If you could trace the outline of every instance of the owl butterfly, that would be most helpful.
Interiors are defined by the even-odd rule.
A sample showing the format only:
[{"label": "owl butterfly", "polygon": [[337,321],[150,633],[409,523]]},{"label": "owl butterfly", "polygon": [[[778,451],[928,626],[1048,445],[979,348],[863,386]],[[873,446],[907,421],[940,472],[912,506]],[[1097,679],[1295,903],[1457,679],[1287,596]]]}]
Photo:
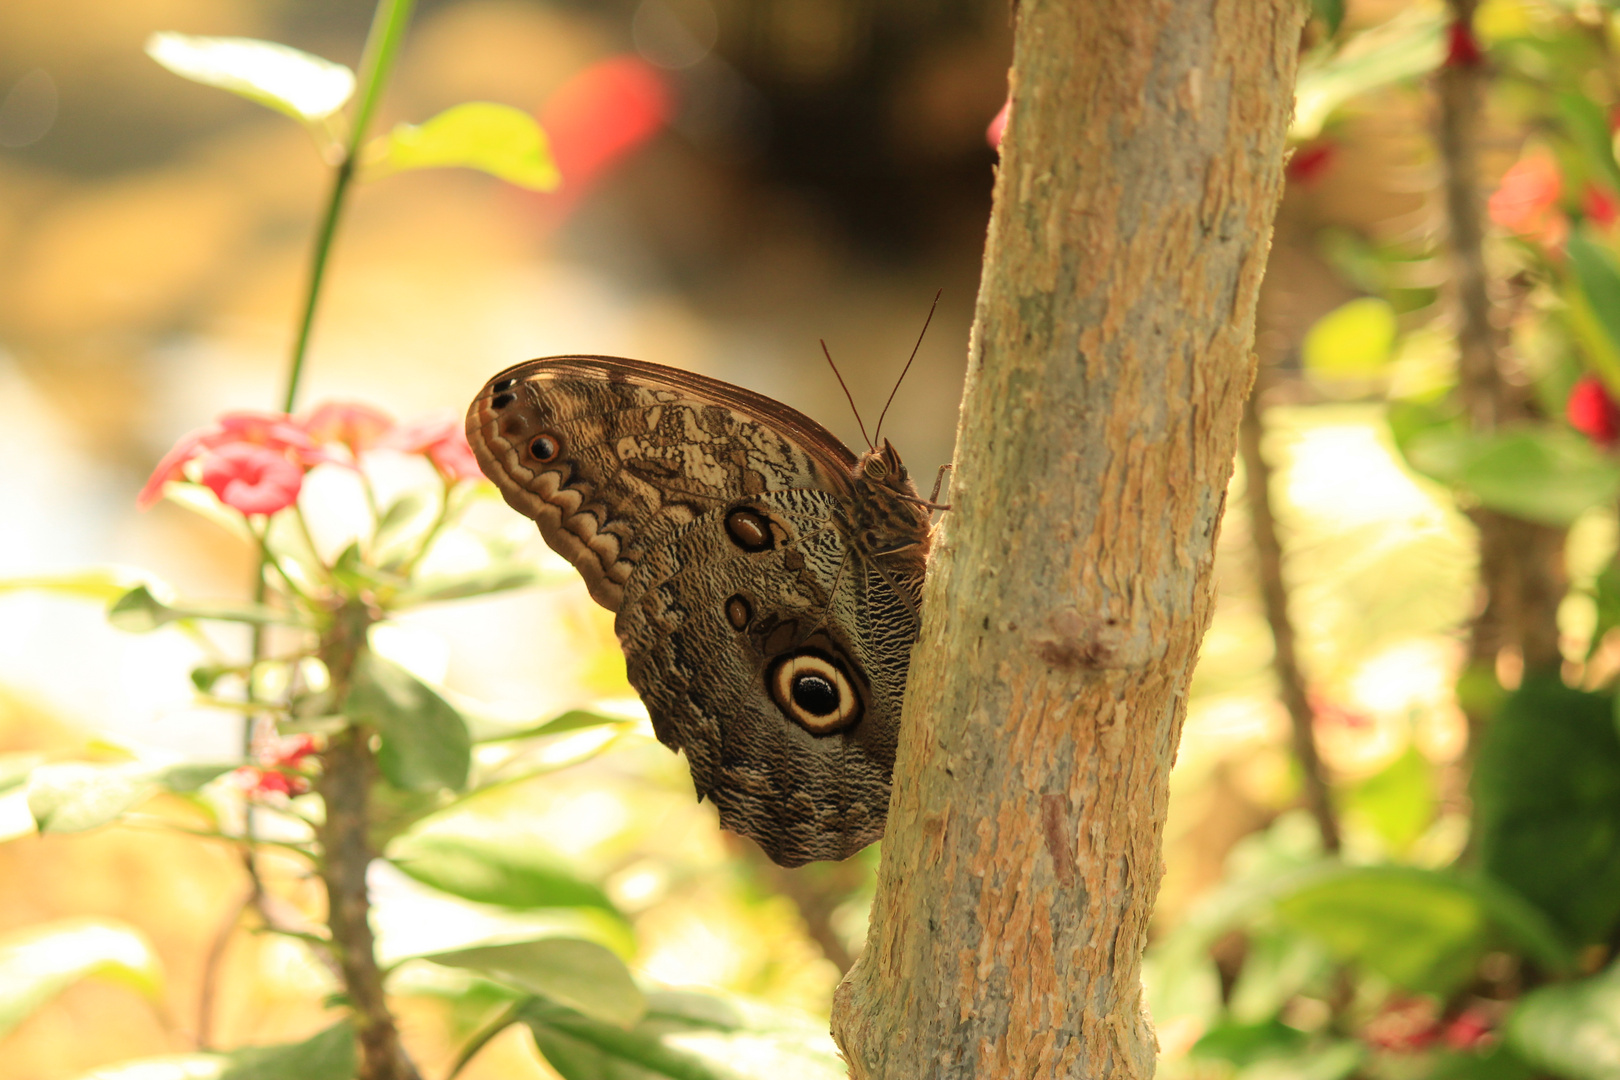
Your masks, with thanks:
[{"label": "owl butterfly", "polygon": [[781,866],[847,857],[883,835],[902,700],[929,545],[930,515],[888,440],[858,457],[815,421],[774,400],[721,381],[650,363],[598,356],[562,356],[521,363],[491,378],[470,406],[465,429],[479,464],[514,509],[536,521],[547,544],[574,564],[595,600],[613,612],[631,683],[642,697],[660,742],[685,754],[699,798],[713,799],[724,828],[750,836]]}]

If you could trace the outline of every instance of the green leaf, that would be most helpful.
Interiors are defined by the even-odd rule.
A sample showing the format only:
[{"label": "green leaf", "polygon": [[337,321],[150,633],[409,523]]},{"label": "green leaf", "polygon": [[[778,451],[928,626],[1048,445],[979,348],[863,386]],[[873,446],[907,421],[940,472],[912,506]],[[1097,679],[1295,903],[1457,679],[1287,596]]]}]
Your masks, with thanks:
[{"label": "green leaf", "polygon": [[190,794],[237,765],[233,763],[183,763],[160,766],[147,762],[92,763],[71,762],[38,766],[28,775],[27,804],[41,834],[85,831],[109,823],[160,790]]},{"label": "green leaf", "polygon": [[822,1023],[718,996],[667,992],[647,995],[648,1011],[644,1019],[629,1031],[591,1019],[552,1003],[537,1000],[524,1010],[524,1017],[545,1060],[565,1080],[753,1080],[846,1080],[849,1071]]},{"label": "green leaf", "polygon": [[137,762],[98,764],[72,762],[40,766],[29,775],[28,806],[40,833],[66,833],[88,830],[112,821],[156,792],[158,787],[151,766]]},{"label": "green leaf", "polygon": [[45,761],[43,755],[28,753],[0,755],[0,795],[26,784],[29,776],[34,769]]},{"label": "green leaf", "polygon": [[511,183],[538,191],[552,191],[562,182],[543,131],[530,115],[512,106],[483,102],[456,105],[418,126],[402,124],[367,147],[367,166],[383,174],[421,168],[462,167],[476,169]]},{"label": "green leaf", "polygon": [[1557,107],[1566,132],[1580,149],[1586,162],[1610,189],[1620,189],[1620,169],[1615,160],[1607,114],[1604,108],[1589,98],[1577,93],[1565,93],[1558,96]]},{"label": "green leaf", "polygon": [[129,927],[106,921],[74,920],[41,925],[0,939],[0,1037],[67,987],[87,977],[106,977],[126,984],[155,1000],[161,992],[162,974],[158,960],[144,937]]},{"label": "green leaf", "polygon": [[1375,297],[1363,297],[1344,304],[1316,321],[1307,332],[1302,343],[1302,359],[1307,372],[1327,378],[1366,378],[1377,374],[1384,368],[1392,353],[1397,331],[1396,316],[1388,301]]},{"label": "green leaf", "polygon": [[159,600],[146,585],[142,584],[127,591],[110,605],[107,615],[109,623],[119,630],[135,633],[146,633],[179,620],[194,619],[239,622],[254,625],[283,625],[302,626],[307,624],[291,615],[252,605],[217,605],[176,607]]},{"label": "green leaf", "polygon": [[473,740],[481,744],[511,741],[564,734],[599,726],[633,723],[630,717],[609,715],[588,710],[570,710],[558,716],[537,725],[513,730],[496,731]]},{"label": "green leaf", "polygon": [[427,499],[421,492],[412,491],[406,493],[389,505],[379,518],[374,537],[375,544],[380,548],[387,545],[409,526],[427,507]]},{"label": "green leaf", "polygon": [[1402,853],[1423,834],[1434,818],[1436,795],[1431,766],[1415,747],[1410,748],[1382,770],[1351,788],[1344,795],[1343,804],[1346,811],[1370,825],[1394,853]]},{"label": "green leaf", "polygon": [[570,575],[546,571],[534,566],[503,562],[465,574],[433,576],[422,578],[400,592],[394,606],[398,609],[425,603],[447,601],[565,581]]},{"label": "green leaf", "polygon": [[1212,1027],[1189,1049],[1191,1057],[1224,1061],[1242,1067],[1267,1057],[1292,1056],[1304,1047],[1307,1037],[1303,1032],[1274,1019],[1262,1022],[1246,1024],[1228,1021]]},{"label": "green leaf", "polygon": [[1296,106],[1290,137],[1301,140],[1315,138],[1332,112],[1347,101],[1363,93],[1430,72],[1438,67],[1445,57],[1445,20],[1438,12],[1416,7],[1354,37],[1327,60],[1302,63],[1296,86]]},{"label": "green leaf", "polygon": [[1344,0],[1311,0],[1311,9],[1313,16],[1323,22],[1330,36],[1338,31],[1344,17]]},{"label": "green leaf", "polygon": [[438,694],[400,666],[367,650],[363,652],[354,669],[352,687],[343,712],[354,722],[376,728],[383,742],[377,758],[382,772],[392,785],[407,790],[464,789],[470,766],[470,738],[464,718]]},{"label": "green leaf", "polygon": [[78,1080],[352,1080],[358,1060],[352,1026],[345,1020],[303,1042],[259,1047],[248,1047],[224,1054],[188,1054],[138,1060],[100,1068],[81,1076]]},{"label": "green leaf", "polygon": [[227,90],[307,123],[321,120],[338,111],[351,96],[356,81],[349,68],[278,43],[246,38],[204,37],[165,32],[153,34],[146,43],[146,52],[152,59],[176,74],[193,81]]},{"label": "green leaf", "polygon": [[1473,789],[1480,864],[1487,874],[1517,891],[1545,912],[1575,943],[1605,941],[1620,922],[1620,736],[1615,727],[1615,701],[1609,696],[1567,688],[1555,677],[1530,677],[1505,700],[1494,722],[1484,732],[1474,770]]},{"label": "green leaf", "polygon": [[1505,1044],[1537,1070],[1573,1080],[1620,1080],[1620,967],[1613,966],[1596,976],[1571,983],[1542,987],[1524,995],[1508,1019],[1503,1031]]},{"label": "green leaf", "polygon": [[473,901],[523,909],[557,907],[592,907],[619,914],[601,888],[576,876],[565,860],[531,832],[500,829],[485,819],[462,814],[437,821],[431,819],[392,841],[387,852],[390,861],[411,877],[441,891]]},{"label": "green leaf", "polygon": [[1516,896],[1486,881],[1411,866],[1333,867],[1307,877],[1276,904],[1277,917],[1284,924],[1321,942],[1342,961],[1356,962],[1410,991],[1446,993],[1470,978],[1477,958],[1504,936],[1550,970],[1567,970],[1572,961],[1568,951],[1543,918]]},{"label": "green leaf", "polygon": [[1547,427],[1522,427],[1491,433],[1473,433],[1454,428],[1436,427],[1412,435],[1403,448],[1409,464],[1417,471],[1463,490],[1486,507],[1534,522],[1567,527],[1586,510],[1613,502],[1620,493],[1620,463],[1602,453],[1583,437],[1566,430]]},{"label": "green leaf", "polygon": [[1502,1042],[1498,1042],[1483,1053],[1441,1053],[1436,1056],[1432,1070],[1428,1074],[1427,1080],[1535,1080],[1535,1072]]},{"label": "green leaf", "polygon": [[355,1034],[349,1021],[341,1021],[303,1042],[239,1049],[228,1054],[228,1063],[219,1080],[353,1080],[357,1063]]},{"label": "green leaf", "polygon": [[492,945],[430,955],[424,958],[442,965],[467,969],[573,1009],[592,1020],[627,1028],[641,1019],[648,1005],[622,960],[600,944],[579,939],[549,938],[532,941]]},{"label": "green leaf", "polygon": [[0,592],[36,590],[110,603],[137,586],[151,581],[151,576],[140,570],[116,566],[103,566],[59,574],[0,579]]},{"label": "green leaf", "polygon": [[1330,957],[1317,941],[1299,934],[1270,928],[1251,931],[1238,979],[1232,988],[1228,1007],[1233,1022],[1252,1025],[1275,1019],[1289,1000],[1330,975],[1333,970]]},{"label": "green leaf", "polygon": [[229,1062],[223,1054],[196,1053],[131,1060],[101,1067],[80,1075],[76,1080],[221,1080]]},{"label": "green leaf", "polygon": [[1620,626],[1620,562],[1611,561],[1600,572],[1594,582],[1593,595],[1596,618],[1586,652],[1586,657],[1589,661],[1596,653],[1608,632]]},{"label": "green leaf", "polygon": [[1608,345],[1613,348],[1620,348],[1620,268],[1607,248],[1592,239],[1589,231],[1583,223],[1572,228],[1566,247],[1577,286],[1589,306],[1588,311],[1606,336]]}]

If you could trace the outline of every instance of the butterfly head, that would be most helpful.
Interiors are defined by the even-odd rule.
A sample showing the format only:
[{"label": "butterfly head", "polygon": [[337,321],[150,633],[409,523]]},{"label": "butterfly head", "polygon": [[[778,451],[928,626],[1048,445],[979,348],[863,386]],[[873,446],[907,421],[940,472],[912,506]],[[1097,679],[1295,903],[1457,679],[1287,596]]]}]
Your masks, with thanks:
[{"label": "butterfly head", "polygon": [[915,491],[906,468],[891,442],[885,438],[881,445],[866,452],[859,460],[854,470],[856,479],[873,484],[881,484],[903,494],[915,496]]}]

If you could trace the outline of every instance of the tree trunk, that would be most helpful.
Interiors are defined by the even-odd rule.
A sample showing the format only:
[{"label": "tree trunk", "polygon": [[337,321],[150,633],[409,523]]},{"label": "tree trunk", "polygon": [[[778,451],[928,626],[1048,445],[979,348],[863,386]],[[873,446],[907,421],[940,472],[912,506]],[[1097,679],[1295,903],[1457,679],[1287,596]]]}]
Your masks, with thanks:
[{"label": "tree trunk", "polygon": [[883,860],[867,949],[838,990],[832,1026],[856,1078],[1136,1077],[1152,1075],[1156,1044],[1140,1000],[1139,963],[1160,869],[1167,785],[1198,645],[1211,614],[1210,572],[1241,411],[1252,377],[1253,316],[1280,187],[1303,4],[1283,0],[1020,0],[1011,86],[1013,106],[997,182],[958,436],[952,505],[925,591],[923,632],[913,659]]}]

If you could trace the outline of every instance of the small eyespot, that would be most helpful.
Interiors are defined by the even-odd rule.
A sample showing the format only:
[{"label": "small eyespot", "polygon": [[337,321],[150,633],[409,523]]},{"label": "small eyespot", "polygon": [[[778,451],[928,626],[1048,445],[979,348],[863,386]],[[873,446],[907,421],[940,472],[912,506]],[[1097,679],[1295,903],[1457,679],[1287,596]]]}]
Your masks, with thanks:
[{"label": "small eyespot", "polygon": [[746,628],[752,617],[752,611],[751,606],[747,599],[740,594],[735,594],[725,601],[725,613],[728,621],[736,630],[741,631]]},{"label": "small eyespot", "polygon": [[505,409],[515,401],[515,395],[509,392],[503,392],[494,396],[491,403],[494,409],[499,410]]},{"label": "small eyespot", "polygon": [[528,450],[531,457],[540,464],[546,464],[556,459],[561,451],[560,440],[548,434],[542,434],[533,439],[529,444]]},{"label": "small eyespot", "polygon": [[506,378],[492,385],[491,390],[496,393],[503,393],[510,390],[516,385],[517,378]]},{"label": "small eyespot", "polygon": [[820,651],[800,650],[777,660],[768,673],[768,685],[772,698],[787,716],[813,735],[829,735],[849,728],[861,718],[862,701],[841,666]]},{"label": "small eyespot", "polygon": [[761,552],[771,549],[776,544],[769,521],[756,510],[746,507],[739,507],[728,514],[725,520],[725,529],[731,541],[744,551]]}]

